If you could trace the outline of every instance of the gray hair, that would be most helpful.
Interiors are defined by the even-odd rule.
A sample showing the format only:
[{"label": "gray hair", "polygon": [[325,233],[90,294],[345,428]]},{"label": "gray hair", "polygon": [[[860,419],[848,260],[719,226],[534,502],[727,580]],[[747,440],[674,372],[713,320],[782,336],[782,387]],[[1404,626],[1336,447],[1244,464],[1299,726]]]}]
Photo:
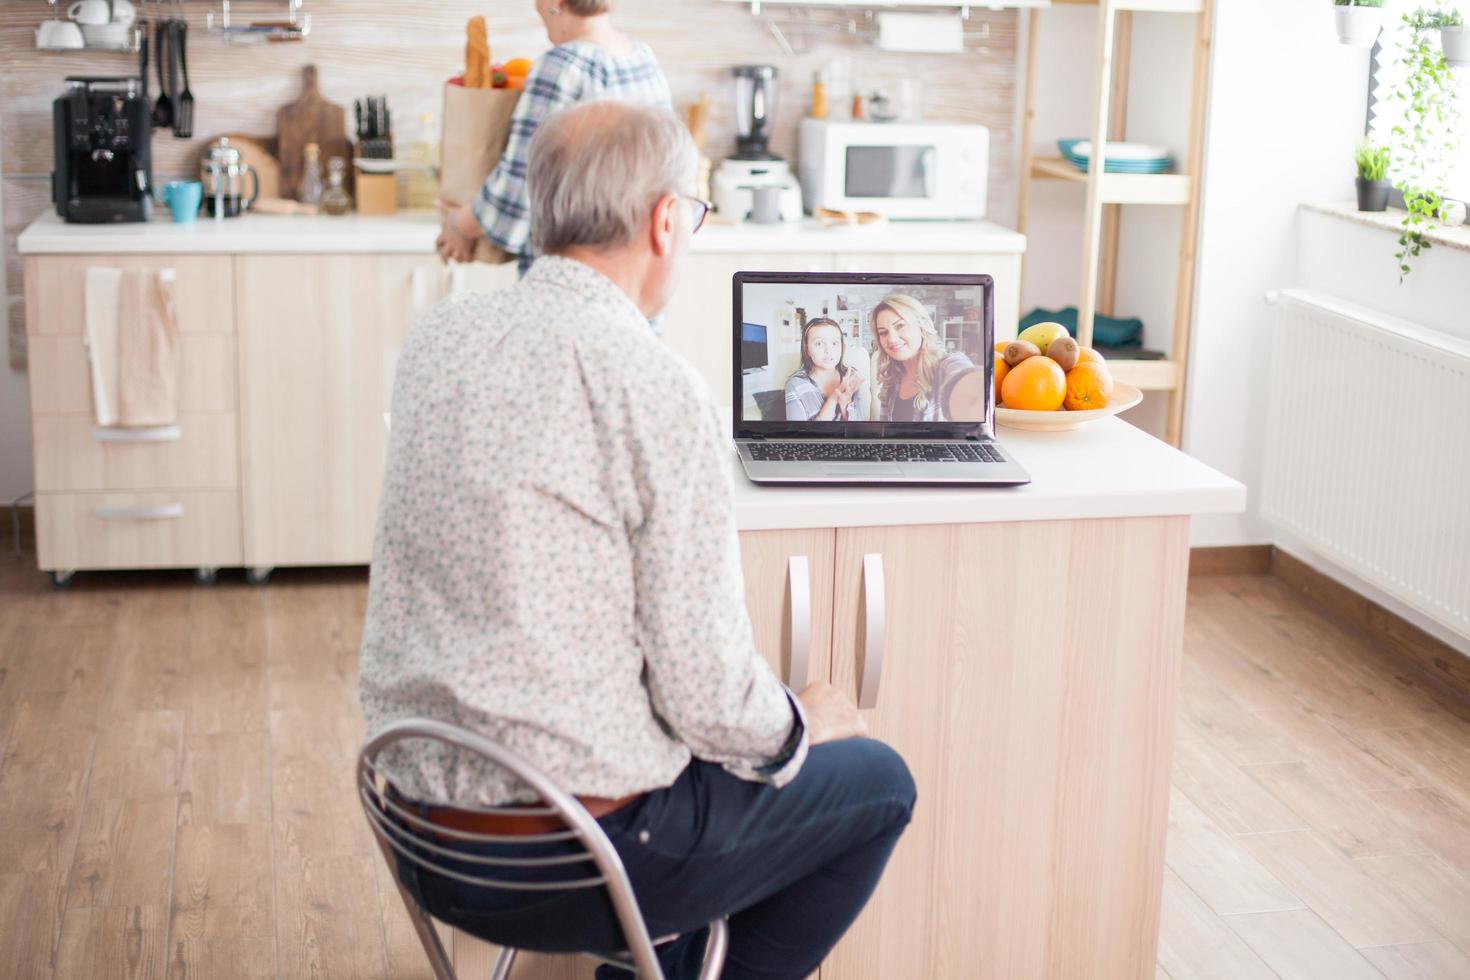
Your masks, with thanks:
[{"label": "gray hair", "polygon": [[571,107],[553,114],[540,124],[530,147],[528,174],[533,248],[538,255],[555,254],[576,246],[600,250],[614,250],[631,242],[649,218],[653,206],[663,195],[691,191],[698,155],[685,125],[666,107],[605,101]]}]

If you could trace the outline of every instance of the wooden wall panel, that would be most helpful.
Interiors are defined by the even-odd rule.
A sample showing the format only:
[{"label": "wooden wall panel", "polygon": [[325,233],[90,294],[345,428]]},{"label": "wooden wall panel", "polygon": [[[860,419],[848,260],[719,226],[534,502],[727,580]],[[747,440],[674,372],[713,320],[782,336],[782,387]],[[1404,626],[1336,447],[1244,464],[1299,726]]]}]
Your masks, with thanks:
[{"label": "wooden wall panel", "polygon": [[[161,181],[192,173],[200,150],[210,138],[226,132],[274,135],[276,109],[299,94],[301,65],[317,63],[324,96],[344,105],[367,93],[388,94],[400,137],[422,114],[432,114],[438,126],[441,84],[461,63],[464,19],[474,14],[486,15],[494,58],[539,54],[548,45],[530,0],[485,3],[472,0],[412,3],[383,0],[306,0],[314,31],[306,43],[231,47],[204,33],[205,13],[219,4],[186,0],[191,27],[191,88],[196,98],[195,139],[180,141],[162,131],[155,132],[155,178]],[[1013,147],[1017,19],[1013,11],[973,11],[965,54],[916,56],[881,52],[844,33],[848,16],[838,11],[805,17],[784,11],[776,15],[798,55],[784,55],[765,23],[740,6],[709,0],[618,0],[615,16],[621,28],[649,43],[657,53],[681,107],[708,91],[713,98],[709,153],[719,159],[733,148],[733,109],[727,68],[737,63],[772,63],[782,70],[775,151],[787,156],[793,151],[797,121],[806,111],[811,73],[838,54],[850,55],[855,82],[869,87],[894,86],[900,78],[917,78],[930,119],[984,123],[992,129],[991,193],[994,213],[1005,215],[1014,196]],[[0,5],[0,177],[4,182],[4,245],[10,306],[22,288],[13,237],[49,205],[51,158],[50,106],[67,75],[112,74],[136,70],[135,55],[39,52],[33,48],[33,29],[51,10],[43,0],[8,0]],[[282,2],[235,0],[232,14],[241,21],[281,17]],[[21,313],[11,314],[13,356],[25,338],[16,335]],[[133,0],[148,11],[160,6],[151,0]]]}]

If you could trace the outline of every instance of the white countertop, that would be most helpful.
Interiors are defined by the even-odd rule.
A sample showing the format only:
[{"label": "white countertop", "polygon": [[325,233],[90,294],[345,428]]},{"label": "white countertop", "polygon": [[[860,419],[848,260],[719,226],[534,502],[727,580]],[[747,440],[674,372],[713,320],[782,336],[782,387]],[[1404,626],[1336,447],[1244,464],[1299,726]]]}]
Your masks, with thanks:
[{"label": "white countertop", "polygon": [[[416,211],[389,216],[315,216],[252,214],[221,220],[203,217],[190,224],[173,224],[164,208],[151,222],[95,225],[63,223],[52,210],[40,215],[18,238],[18,251],[23,254],[91,254],[404,253],[431,254],[439,228],[438,212]],[[845,252],[1019,254],[1026,248],[1024,235],[988,222],[898,222],[850,228],[828,229],[809,219],[800,224],[772,226],[707,224],[693,239],[692,251],[707,253],[800,253]]]},{"label": "white countertop", "polygon": [[743,530],[1033,521],[1235,513],[1245,510],[1246,487],[1118,418],[1108,418],[1071,431],[1047,433],[998,428],[997,439],[1029,472],[1034,482],[1024,487],[983,489],[916,487],[773,487],[750,484],[736,462],[735,493],[737,524]]}]

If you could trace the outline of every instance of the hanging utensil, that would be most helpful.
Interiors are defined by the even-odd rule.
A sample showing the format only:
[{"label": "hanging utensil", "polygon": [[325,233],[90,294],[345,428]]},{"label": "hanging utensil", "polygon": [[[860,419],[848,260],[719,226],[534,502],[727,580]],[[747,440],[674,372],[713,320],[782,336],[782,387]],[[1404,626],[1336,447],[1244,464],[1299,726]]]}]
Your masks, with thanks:
[{"label": "hanging utensil", "polygon": [[178,29],[181,21],[171,19],[168,23],[168,91],[173,108],[174,124],[176,128],[178,121],[178,103],[180,96],[179,67],[179,34]]},{"label": "hanging utensil", "polygon": [[194,99],[189,87],[187,60],[187,34],[188,26],[186,21],[179,21],[177,38],[179,56],[183,73],[183,90],[179,100],[174,132],[176,137],[187,138],[192,137],[192,125],[194,114]]},{"label": "hanging utensil", "polygon": [[155,27],[155,47],[154,56],[157,62],[157,70],[160,93],[152,115],[152,120],[154,128],[165,128],[171,126],[173,121],[173,110],[170,98],[166,76],[168,20],[160,20]]}]

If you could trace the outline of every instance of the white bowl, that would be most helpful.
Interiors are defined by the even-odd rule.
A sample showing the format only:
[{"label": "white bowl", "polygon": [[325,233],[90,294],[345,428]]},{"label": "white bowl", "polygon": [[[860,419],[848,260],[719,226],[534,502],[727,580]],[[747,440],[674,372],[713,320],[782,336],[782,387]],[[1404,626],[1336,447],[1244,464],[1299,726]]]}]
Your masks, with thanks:
[{"label": "white bowl", "polygon": [[1035,431],[1051,431],[1075,429],[1087,422],[1116,415],[1140,403],[1143,397],[1142,391],[1130,385],[1115,381],[1112,399],[1106,408],[1076,411],[1061,410],[1049,412],[1013,409],[1000,405],[995,408],[996,421],[1000,426]]}]

